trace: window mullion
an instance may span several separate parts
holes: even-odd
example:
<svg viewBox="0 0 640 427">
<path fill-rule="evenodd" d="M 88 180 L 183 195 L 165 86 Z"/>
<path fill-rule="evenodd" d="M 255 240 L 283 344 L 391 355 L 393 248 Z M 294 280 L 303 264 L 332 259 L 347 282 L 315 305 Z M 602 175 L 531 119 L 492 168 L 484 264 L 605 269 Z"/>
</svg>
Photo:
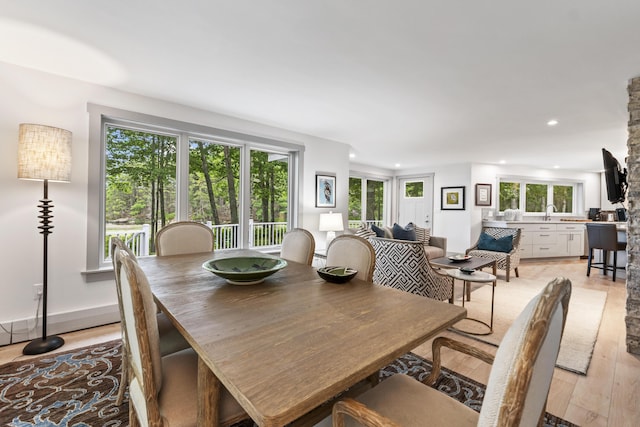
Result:
<svg viewBox="0 0 640 427">
<path fill-rule="evenodd" d="M 188 134 L 184 133 L 180 133 L 178 136 L 178 145 L 176 155 L 176 210 L 177 220 L 187 220 L 189 216 L 189 204 L 188 200 L 189 194 L 189 151 L 190 139 Z"/>
<path fill-rule="evenodd" d="M 241 196 L 239 200 L 240 205 L 239 210 L 239 234 L 242 240 L 238 243 L 240 248 L 248 248 L 250 245 L 250 239 L 251 227 L 249 222 L 251 219 L 250 209 L 251 205 L 251 176 L 250 172 L 251 166 L 250 146 L 245 145 L 240 148 L 240 192 Z"/>
</svg>

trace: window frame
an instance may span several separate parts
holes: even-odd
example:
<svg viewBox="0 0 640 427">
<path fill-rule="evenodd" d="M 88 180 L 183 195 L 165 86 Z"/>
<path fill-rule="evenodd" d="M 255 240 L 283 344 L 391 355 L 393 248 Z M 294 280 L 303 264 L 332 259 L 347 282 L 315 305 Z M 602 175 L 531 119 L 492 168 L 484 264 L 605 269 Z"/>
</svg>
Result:
<svg viewBox="0 0 640 427">
<path fill-rule="evenodd" d="M 390 203 L 391 197 L 390 193 L 391 183 L 391 178 L 387 177 L 351 171 L 349 174 L 349 179 L 359 179 L 361 182 L 360 214 L 361 218 L 357 220 L 348 220 L 348 224 L 352 221 L 357 221 L 360 223 L 367 223 L 371 221 L 366 219 L 366 208 L 367 200 L 366 196 L 367 190 L 367 185 L 368 181 L 375 181 L 383 183 L 383 190 L 384 194 L 383 199 L 383 218 L 380 220 L 374 220 L 381 225 L 386 224 L 390 213 Z"/>
<path fill-rule="evenodd" d="M 498 203 L 497 210 L 499 214 L 504 214 L 504 210 L 500 210 L 499 201 L 500 203 L 500 186 L 502 182 L 516 183 L 519 184 L 519 197 L 517 209 L 521 210 L 524 216 L 537 216 L 546 215 L 545 211 L 526 212 L 526 188 L 528 184 L 538 184 L 547 186 L 547 201 L 552 200 L 555 186 L 569 186 L 573 188 L 573 196 L 571 212 L 556 212 L 550 213 L 550 216 L 562 217 L 577 216 L 584 208 L 584 191 L 585 185 L 584 181 L 559 178 L 542 179 L 538 178 L 509 176 L 499 176 L 497 180 L 498 198 Z"/>
<path fill-rule="evenodd" d="M 102 259 L 102 252 L 105 242 L 105 181 L 106 165 L 105 156 L 107 124 L 145 131 L 176 135 L 178 139 L 176 157 L 176 220 L 188 219 L 189 138 L 201 138 L 241 148 L 241 173 L 239 190 L 241 247 L 247 247 L 249 239 L 250 193 L 250 150 L 259 150 L 282 154 L 289 156 L 289 178 L 287 227 L 292 228 L 298 224 L 302 166 L 305 146 L 303 145 L 247 134 L 161 117 L 110 107 L 88 103 L 89 123 L 87 202 L 87 240 L 86 273 L 107 271 L 113 268 L 108 260 Z"/>
</svg>

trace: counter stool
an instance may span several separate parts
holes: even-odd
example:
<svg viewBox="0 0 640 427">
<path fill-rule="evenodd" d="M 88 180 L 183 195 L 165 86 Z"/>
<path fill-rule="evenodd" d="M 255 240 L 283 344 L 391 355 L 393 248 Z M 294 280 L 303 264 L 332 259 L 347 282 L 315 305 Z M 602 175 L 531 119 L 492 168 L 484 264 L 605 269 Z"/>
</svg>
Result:
<svg viewBox="0 0 640 427">
<path fill-rule="evenodd" d="M 612 271 L 612 278 L 615 283 L 616 277 L 616 269 L 625 269 L 625 267 L 617 267 L 617 251 L 622 250 L 626 250 L 626 242 L 622 242 L 618 241 L 618 232 L 615 224 L 605 224 L 589 223 L 586 224 L 589 249 L 587 275 L 589 277 L 591 268 L 595 268 L 602 269 L 606 276 L 608 271 Z M 602 262 L 596 263 L 592 261 L 594 248 L 602 250 Z M 608 265 L 608 253 L 610 250 L 613 254 L 613 265 Z"/>
</svg>

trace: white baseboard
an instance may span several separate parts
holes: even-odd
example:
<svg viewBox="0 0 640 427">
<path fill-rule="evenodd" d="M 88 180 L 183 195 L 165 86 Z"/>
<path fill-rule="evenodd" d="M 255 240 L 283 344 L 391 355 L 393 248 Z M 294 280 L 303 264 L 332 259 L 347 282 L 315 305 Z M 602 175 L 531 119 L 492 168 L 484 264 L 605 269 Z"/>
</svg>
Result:
<svg viewBox="0 0 640 427">
<path fill-rule="evenodd" d="M 111 305 L 96 307 L 69 312 L 52 314 L 49 315 L 47 321 L 47 335 L 55 335 L 112 323 L 120 321 L 119 309 L 116 303 Z M 37 329 L 33 330 L 34 318 L 28 319 L 19 319 L 7 322 L 2 322 L 2 326 L 9 332 L 13 331 L 13 336 L 0 328 L 0 346 L 20 342 L 28 341 L 36 338 L 42 336 L 42 322 L 41 318 Z"/>
</svg>

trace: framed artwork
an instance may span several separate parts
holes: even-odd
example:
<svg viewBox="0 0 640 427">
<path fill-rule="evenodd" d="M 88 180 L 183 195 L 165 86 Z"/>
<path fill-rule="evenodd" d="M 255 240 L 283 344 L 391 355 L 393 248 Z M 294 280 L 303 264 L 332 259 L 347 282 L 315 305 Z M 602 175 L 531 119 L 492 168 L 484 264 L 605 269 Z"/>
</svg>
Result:
<svg viewBox="0 0 640 427">
<path fill-rule="evenodd" d="M 441 210 L 465 210 L 465 187 L 464 186 L 460 187 L 441 187 Z"/>
<path fill-rule="evenodd" d="M 335 175 L 321 174 L 316 174 L 316 207 L 323 208 L 335 208 L 336 206 L 335 192 L 336 188 L 336 179 Z"/>
<path fill-rule="evenodd" d="M 479 183 L 475 185 L 475 206 L 491 206 L 492 202 L 491 195 L 492 188 L 491 184 L 481 184 Z"/>
</svg>

